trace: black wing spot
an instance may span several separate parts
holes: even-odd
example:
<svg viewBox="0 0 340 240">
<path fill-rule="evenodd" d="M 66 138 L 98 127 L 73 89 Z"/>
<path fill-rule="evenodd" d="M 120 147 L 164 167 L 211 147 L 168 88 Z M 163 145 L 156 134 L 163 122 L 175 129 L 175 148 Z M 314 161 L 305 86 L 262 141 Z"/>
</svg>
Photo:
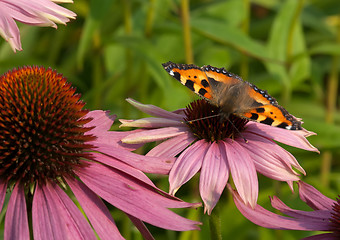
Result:
<svg viewBox="0 0 340 240">
<path fill-rule="evenodd" d="M 207 80 L 204 79 L 202 80 L 201 81 L 202 86 L 206 88 L 207 87 L 209 87 L 209 84 Z"/>
<path fill-rule="evenodd" d="M 257 120 L 259 116 L 259 115 L 255 113 L 251 113 L 251 115 L 250 119 L 255 120 Z"/>
<path fill-rule="evenodd" d="M 270 125 L 275 121 L 271 118 L 268 117 L 264 120 L 259 122 L 261 123 L 268 124 L 266 125 Z"/>
<path fill-rule="evenodd" d="M 173 77 L 178 80 L 180 81 L 181 76 L 180 73 L 176 72 L 175 71 Z"/>
<path fill-rule="evenodd" d="M 197 77 L 198 76 L 194 76 L 195 80 Z"/>
<path fill-rule="evenodd" d="M 187 87 L 191 90 L 194 91 L 194 82 L 191 80 L 186 80 L 185 85 Z"/>
<path fill-rule="evenodd" d="M 287 123 L 283 122 L 281 124 L 277 125 L 277 127 L 287 129 L 285 128 L 289 125 Z"/>
<path fill-rule="evenodd" d="M 264 113 L 265 111 L 265 109 L 263 108 L 258 108 L 256 109 L 257 113 Z"/>
<path fill-rule="evenodd" d="M 273 112 L 270 112 L 270 114 L 273 114 Z"/>
<path fill-rule="evenodd" d="M 203 88 L 199 88 L 201 89 L 198 91 L 198 95 L 199 94 L 203 96 L 208 92 Z"/>
</svg>

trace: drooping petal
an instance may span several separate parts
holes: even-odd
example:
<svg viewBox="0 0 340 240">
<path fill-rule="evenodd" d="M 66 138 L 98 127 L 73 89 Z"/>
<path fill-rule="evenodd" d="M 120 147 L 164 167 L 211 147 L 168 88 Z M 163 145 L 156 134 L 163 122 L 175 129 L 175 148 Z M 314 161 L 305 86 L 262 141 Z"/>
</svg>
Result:
<svg viewBox="0 0 340 240">
<path fill-rule="evenodd" d="M 189 132 L 187 132 L 183 134 L 169 139 L 159 144 L 150 150 L 146 155 L 147 156 L 168 157 L 174 157 L 181 152 L 195 140 L 195 137 Z"/>
<path fill-rule="evenodd" d="M 312 236 L 307 237 L 300 240 L 338 240 L 338 236 L 337 236 L 333 233 L 323 233 L 325 234 L 320 234 Z"/>
<path fill-rule="evenodd" d="M 129 98 L 125 100 L 127 101 L 132 105 L 141 111 L 153 116 L 159 117 L 167 119 L 177 120 L 179 121 L 183 121 L 183 115 L 172 112 L 170 112 L 160 108 L 153 105 L 147 104 L 143 104 L 133 99 Z"/>
<path fill-rule="evenodd" d="M 20 38 L 20 33 L 18 28 L 14 20 L 5 16 L 2 11 L 6 11 L 6 9 L 2 9 L 0 13 L 0 34 L 10 45 L 13 51 L 16 52 L 16 50 L 22 51 L 20 50 L 22 50 Z"/>
<path fill-rule="evenodd" d="M 231 139 L 225 139 L 225 141 L 221 141 L 224 145 L 227 157 L 228 164 L 230 168 L 230 170 L 233 180 L 238 192 L 245 203 L 250 205 L 253 209 L 256 205 L 258 194 L 258 181 L 255 167 L 254 163 L 250 157 L 248 153 L 238 142 Z"/>
<path fill-rule="evenodd" d="M 128 214 L 127 215 L 131 221 L 136 227 L 139 231 L 145 240 L 154 240 L 153 236 L 151 234 L 143 222 L 139 219 L 132 216 Z"/>
<path fill-rule="evenodd" d="M 80 178 L 91 190 L 111 204 L 125 212 L 133 216 L 151 224 L 162 228 L 179 231 L 199 229 L 196 225 L 200 223 L 186 219 L 174 213 L 166 208 L 169 208 L 196 206 L 195 205 L 167 198 L 158 193 L 157 189 L 140 181 L 125 173 L 113 168 L 109 168 L 105 166 L 89 162 L 87 167 L 84 167 L 77 170 L 76 173 Z"/>
<path fill-rule="evenodd" d="M 124 143 L 132 144 L 145 143 L 162 140 L 173 137 L 178 136 L 187 132 L 188 131 L 187 127 L 183 126 L 184 127 L 169 127 L 157 129 L 150 130 L 146 130 L 136 133 L 134 133 L 130 134 L 122 139 L 120 140 Z"/>
<path fill-rule="evenodd" d="M 110 157 L 100 153 L 92 152 L 91 154 L 94 158 L 94 160 L 98 161 L 98 162 L 114 168 L 126 173 L 135 178 L 147 184 L 154 186 L 153 182 L 141 171 L 115 158 Z M 85 161 L 82 162 L 86 165 L 88 163 Z"/>
<path fill-rule="evenodd" d="M 66 178 L 66 180 L 72 191 L 77 199 L 100 239 L 124 239 L 117 228 L 113 219 L 109 211 L 100 198 L 82 183 L 76 179 Z"/>
<path fill-rule="evenodd" d="M 0 181 L 0 209 L 2 209 L 2 208 L 6 194 L 7 190 L 7 182 L 5 181 Z"/>
<path fill-rule="evenodd" d="M 199 187 L 201 197 L 205 205 L 205 211 L 210 215 L 212 210 L 215 206 L 219 199 L 227 183 L 229 175 L 229 169 L 228 164 L 226 158 L 226 152 L 224 148 L 220 149 L 219 145 L 214 141 L 210 146 L 204 157 L 202 166 L 201 171 Z"/>
<path fill-rule="evenodd" d="M 209 147 L 209 144 L 204 140 L 200 140 L 195 143 L 182 152 L 174 164 L 169 174 L 169 180 L 170 186 L 169 193 L 174 195 L 181 186 L 188 181 L 200 170 L 205 154 Z"/>
<path fill-rule="evenodd" d="M 333 206 L 336 201 L 333 200 L 325 196 L 312 186 L 302 181 L 298 181 L 300 199 L 307 203 L 312 209 L 319 210 L 327 210 L 331 211 Z"/>
<path fill-rule="evenodd" d="M 24 187 L 19 181 L 15 186 L 13 190 L 9 201 L 5 219 L 4 239 L 29 239 L 29 229 L 28 222 L 26 205 Z"/>
<path fill-rule="evenodd" d="M 115 148 L 109 145 L 105 144 L 98 144 L 96 150 L 97 151 L 104 153 L 136 168 L 140 170 L 148 173 L 163 174 L 168 174 L 172 166 L 175 159 L 174 157 L 150 157 L 142 155 L 137 154 L 123 149 Z M 104 162 L 101 158 L 96 159 L 101 162 Z M 105 159 L 107 158 L 102 158 Z"/>
<path fill-rule="evenodd" d="M 329 219 L 331 218 L 331 214 L 329 210 L 322 210 L 308 211 L 304 211 L 292 209 L 285 204 L 278 198 L 275 196 L 271 198 L 271 204 L 274 208 L 287 215 L 293 217 L 297 219 L 301 219 L 301 221 L 303 221 L 307 218 L 310 222 L 314 222 L 321 225 L 323 224 L 324 228 L 328 228 L 328 230 L 330 230 L 329 225 Z"/>
<path fill-rule="evenodd" d="M 144 118 L 136 120 L 130 120 L 120 119 L 118 120 L 122 123 L 119 127 L 130 127 L 149 128 L 156 128 L 174 126 L 174 127 L 179 126 L 183 126 L 183 123 L 177 120 L 168 119 L 162 118 L 155 118 L 149 117 L 151 118 Z"/>
<path fill-rule="evenodd" d="M 298 174 L 294 171 L 289 163 L 292 162 L 287 159 L 290 158 L 295 158 L 271 140 L 258 136 L 254 134 L 243 134 L 247 141 L 246 143 L 243 139 L 239 139 L 239 144 L 246 149 L 254 162 L 257 171 L 266 176 L 273 179 L 281 181 L 295 181 L 299 180 Z"/>
<path fill-rule="evenodd" d="M 311 145 L 307 139 L 305 138 L 308 136 L 313 135 L 313 133 L 305 130 L 289 130 L 281 128 L 275 127 L 270 126 L 265 124 L 261 124 L 254 122 L 248 122 L 246 126 L 245 132 L 251 132 L 276 141 L 298 148 L 310 151 L 319 152 L 318 149 Z"/>
<path fill-rule="evenodd" d="M 35 239 L 54 239 L 51 237 L 61 236 L 64 238 L 55 238 L 58 239 L 96 239 L 93 230 L 80 211 L 73 202 L 59 186 L 54 183 L 47 183 L 41 187 L 39 198 L 33 199 L 33 226 Z M 46 215 L 39 213 L 41 206 L 37 205 L 38 201 L 48 206 L 44 211 Z M 38 226 L 43 221 L 47 221 L 43 223 L 44 227 Z M 63 231 L 62 235 L 59 235 L 58 231 Z"/>
<path fill-rule="evenodd" d="M 92 129 L 86 133 L 97 135 L 103 132 L 110 130 L 111 127 L 115 120 L 116 116 L 117 115 L 111 115 L 109 111 L 98 110 L 94 110 L 87 113 L 83 118 L 91 118 L 93 119 L 89 122 L 83 125 L 85 128 L 96 127 Z"/>
<path fill-rule="evenodd" d="M 53 239 L 67 239 L 66 226 L 62 223 L 62 219 L 59 213 L 59 209 L 55 206 L 54 202 L 46 188 L 46 186 L 40 186 L 40 184 L 37 184 L 33 198 L 32 208 L 32 212 L 33 230 L 34 239 L 38 240 Z"/>
<path fill-rule="evenodd" d="M 259 205 L 256 205 L 254 209 L 245 204 L 237 192 L 228 185 L 228 188 L 232 194 L 235 204 L 238 209 L 242 214 L 244 216 L 249 220 L 258 225 L 266 228 L 286 230 L 301 230 L 314 231 L 320 229 L 318 225 L 315 221 L 310 222 L 308 219 L 303 220 L 299 219 L 296 219 L 279 215 L 271 212 L 265 209 Z"/>
</svg>

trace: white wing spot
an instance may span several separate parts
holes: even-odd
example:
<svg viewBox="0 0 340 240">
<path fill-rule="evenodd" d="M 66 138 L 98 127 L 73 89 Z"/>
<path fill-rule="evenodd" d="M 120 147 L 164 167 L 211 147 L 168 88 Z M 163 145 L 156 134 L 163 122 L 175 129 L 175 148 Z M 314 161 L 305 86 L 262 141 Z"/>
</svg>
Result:
<svg viewBox="0 0 340 240">
<path fill-rule="evenodd" d="M 173 70 L 170 70 L 169 73 L 169 75 L 174 76 L 174 74 Z"/>
</svg>

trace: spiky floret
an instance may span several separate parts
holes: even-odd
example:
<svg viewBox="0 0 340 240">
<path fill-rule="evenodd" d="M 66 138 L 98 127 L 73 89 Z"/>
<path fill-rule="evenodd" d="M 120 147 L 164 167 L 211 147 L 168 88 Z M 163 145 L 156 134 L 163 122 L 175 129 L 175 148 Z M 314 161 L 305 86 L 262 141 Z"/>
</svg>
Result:
<svg viewBox="0 0 340 240">
<path fill-rule="evenodd" d="M 228 138 L 234 138 L 237 136 L 243 137 L 239 135 L 243 131 L 248 120 L 238 117 L 232 114 L 225 118 L 220 115 L 220 109 L 217 107 L 210 104 L 205 100 L 200 99 L 191 103 L 186 107 L 185 112 L 186 117 L 184 119 L 191 130 L 198 139 L 204 139 L 208 142 L 212 142 L 222 140 Z"/>
<path fill-rule="evenodd" d="M 83 134 L 92 129 L 83 127 L 84 124 L 90 122 L 91 118 L 83 118 L 89 112 L 82 109 L 86 103 L 79 101 L 80 97 L 62 75 L 52 70 L 41 67 L 24 67 L 7 72 L 0 77 L 0 177 L 5 181 L 12 182 L 21 181 L 25 186 L 38 181 L 43 184 L 46 180 L 58 182 L 58 178 L 68 175 L 73 175 L 73 168 L 79 165 L 81 158 L 91 158 L 86 151 L 93 147 L 87 141 L 95 140 L 94 136 Z"/>
</svg>

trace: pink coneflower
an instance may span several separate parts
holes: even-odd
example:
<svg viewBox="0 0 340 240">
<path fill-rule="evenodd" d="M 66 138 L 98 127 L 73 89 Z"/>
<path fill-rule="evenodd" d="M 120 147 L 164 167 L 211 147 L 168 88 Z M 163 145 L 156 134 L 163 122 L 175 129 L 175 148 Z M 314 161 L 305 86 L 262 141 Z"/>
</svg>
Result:
<svg viewBox="0 0 340 240">
<path fill-rule="evenodd" d="M 0 35 L 7 41 L 8 41 L 14 52 L 17 50 L 22 50 L 20 38 L 20 33 L 17 25 L 16 24 L 15 20 L 29 25 L 46 26 L 57 28 L 57 25 L 54 23 L 64 24 L 70 21 L 68 20 L 76 18 L 76 14 L 71 11 L 64 8 L 54 3 L 54 2 L 61 3 L 72 3 L 72 0 L 4 0 L 0 0 Z"/>
<path fill-rule="evenodd" d="M 332 240 L 336 240 L 340 239 L 340 198 L 335 201 L 325 196 L 312 186 L 299 180 L 298 182 L 300 199 L 304 201 L 307 205 L 313 209 L 313 211 L 307 211 L 297 210 L 290 208 L 286 205 L 278 198 L 274 196 L 271 200 L 271 205 L 282 213 L 291 217 L 282 216 L 271 212 L 258 205 L 254 208 L 250 208 L 243 203 L 238 194 L 229 187 L 233 194 L 236 205 L 242 214 L 251 221 L 256 224 L 267 228 L 285 230 L 321 231 L 326 231 L 327 233 L 317 235 L 305 238 L 304 239 Z"/>
<path fill-rule="evenodd" d="M 169 171 L 173 159 L 150 158 L 131 153 L 138 145 L 124 146 L 118 142 L 126 133 L 109 131 L 115 117 L 104 111 L 93 111 L 83 110 L 85 103 L 79 100 L 80 96 L 62 76 L 54 71 L 40 67 L 25 67 L 6 73 L 0 77 L 0 206 L 3 206 L 6 192 L 11 192 L 5 218 L 4 239 L 29 239 L 31 233 L 35 239 L 96 239 L 95 231 L 101 239 L 122 239 L 122 238 L 109 211 L 101 199 L 103 199 L 126 213 L 147 240 L 152 238 L 142 221 L 144 221 L 159 227 L 179 231 L 197 229 L 198 223 L 181 217 L 167 208 L 193 207 L 198 205 L 183 202 L 161 191 L 139 170 L 135 166 L 147 172 L 165 173 Z M 79 203 L 89 222 L 71 199 L 73 194 Z"/>
<path fill-rule="evenodd" d="M 201 197 L 205 205 L 205 212 L 211 213 L 227 183 L 230 172 L 238 192 L 245 203 L 255 208 L 258 195 L 258 185 L 257 172 L 275 180 L 286 181 L 291 185 L 293 181 L 299 180 L 298 174 L 292 167 L 305 174 L 304 170 L 291 154 L 276 144 L 273 140 L 299 148 L 311 151 L 319 151 L 307 142 L 306 137 L 313 134 L 305 129 L 293 131 L 248 121 L 231 115 L 229 120 L 222 120 L 215 115 L 220 110 L 204 100 L 199 100 L 192 103 L 185 109 L 169 112 L 151 105 L 144 105 L 128 98 L 131 104 L 140 110 L 156 117 L 137 120 L 119 120 L 124 124 L 120 126 L 139 127 L 144 131 L 133 133 L 123 138 L 121 142 L 134 144 L 166 140 L 148 152 L 147 156 L 178 157 L 169 174 L 170 194 L 175 194 L 178 189 L 199 171 L 201 172 L 199 187 Z"/>
</svg>

